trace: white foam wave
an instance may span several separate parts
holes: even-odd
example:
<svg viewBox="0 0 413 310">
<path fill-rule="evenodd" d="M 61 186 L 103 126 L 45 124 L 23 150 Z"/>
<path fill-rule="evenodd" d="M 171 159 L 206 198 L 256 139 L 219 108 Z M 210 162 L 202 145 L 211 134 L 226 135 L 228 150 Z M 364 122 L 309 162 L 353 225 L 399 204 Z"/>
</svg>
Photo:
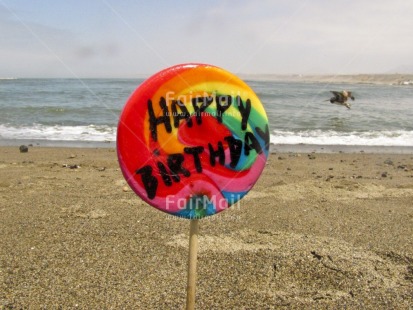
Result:
<svg viewBox="0 0 413 310">
<path fill-rule="evenodd" d="M 53 126 L 48 126 L 37 124 L 32 126 L 28 126 L 16 127 L 4 125 L 0 125 L 0 139 L 23 139 L 28 140 L 33 139 L 59 141 L 94 141 L 98 142 L 103 141 L 115 141 L 116 137 L 116 127 L 90 125 L 88 126 L 61 126 L 57 125 Z"/>
<path fill-rule="evenodd" d="M 298 132 L 273 130 L 271 133 L 270 138 L 271 143 L 276 144 L 304 144 L 327 145 L 356 145 L 379 146 L 413 146 L 413 131 L 405 131 L 401 130 L 393 131 L 382 131 L 360 132 L 341 132 L 331 131 L 311 130 Z"/>
<path fill-rule="evenodd" d="M 297 132 L 291 131 L 273 130 L 270 135 L 270 142 L 274 144 L 287 144 L 332 145 L 355 145 L 378 146 L 413 146 L 413 131 L 405 131 L 401 130 L 393 131 L 350 132 L 345 132 L 314 130 L 301 131 Z M 53 126 L 39 125 L 16 127 L 2 124 L 0 127 L 0 139 L 9 140 L 13 140 L 17 139 L 28 140 L 73 141 L 77 141 L 112 142 L 116 140 L 116 127 L 91 125 L 87 126 L 63 126 L 57 125 Z"/>
</svg>

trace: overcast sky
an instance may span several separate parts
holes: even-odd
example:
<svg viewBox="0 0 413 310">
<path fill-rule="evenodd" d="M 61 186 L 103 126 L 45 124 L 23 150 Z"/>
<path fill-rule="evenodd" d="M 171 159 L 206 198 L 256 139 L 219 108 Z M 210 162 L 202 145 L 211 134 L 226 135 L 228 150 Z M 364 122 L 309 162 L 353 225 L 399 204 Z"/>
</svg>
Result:
<svg viewBox="0 0 413 310">
<path fill-rule="evenodd" d="M 347 74 L 370 73 L 413 73 L 413 0 L 331 0 L 215 1 L 166 1 L 106 0 L 0 0 L 0 77 L 137 77 L 154 73 L 162 69 L 179 63 L 192 62 L 208 63 L 222 67 L 236 74 L 248 73 L 269 74 Z"/>
</svg>

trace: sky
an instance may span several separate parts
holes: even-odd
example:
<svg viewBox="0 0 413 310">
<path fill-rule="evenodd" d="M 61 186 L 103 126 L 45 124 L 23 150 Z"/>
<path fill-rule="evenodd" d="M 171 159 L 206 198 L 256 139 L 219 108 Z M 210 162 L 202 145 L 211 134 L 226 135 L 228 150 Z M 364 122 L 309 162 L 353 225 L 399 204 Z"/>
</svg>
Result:
<svg viewBox="0 0 413 310">
<path fill-rule="evenodd" d="M 237 74 L 350 74 L 413 73 L 413 0 L 274 0 L 240 1 L 230 0 L 192 1 L 82 0 L 0 0 L 0 77 L 72 77 L 76 78 L 105 77 L 134 78 L 153 74 L 172 65 L 191 62 L 212 64 Z"/>
</svg>

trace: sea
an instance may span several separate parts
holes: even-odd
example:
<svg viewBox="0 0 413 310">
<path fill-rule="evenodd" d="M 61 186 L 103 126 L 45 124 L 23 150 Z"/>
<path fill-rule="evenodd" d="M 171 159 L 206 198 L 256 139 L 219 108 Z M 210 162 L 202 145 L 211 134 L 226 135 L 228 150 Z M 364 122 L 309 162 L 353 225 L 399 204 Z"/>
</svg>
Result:
<svg viewBox="0 0 413 310">
<path fill-rule="evenodd" d="M 244 80 L 259 97 L 268 115 L 270 127 L 270 139 L 272 150 L 280 150 L 309 149 L 331 151 L 347 149 L 363 150 L 367 148 L 378 151 L 389 150 L 413 153 L 413 85 L 383 85 L 355 83 L 297 82 L 261 80 Z M 43 79 L 5 78 L 0 80 L 0 145 L 15 145 L 26 144 L 46 146 L 99 147 L 115 147 L 117 125 L 122 108 L 134 90 L 142 83 L 145 79 Z M 330 103 L 328 99 L 332 96 L 330 90 L 351 90 L 356 100 L 349 101 L 352 105 L 351 109 Z"/>
</svg>

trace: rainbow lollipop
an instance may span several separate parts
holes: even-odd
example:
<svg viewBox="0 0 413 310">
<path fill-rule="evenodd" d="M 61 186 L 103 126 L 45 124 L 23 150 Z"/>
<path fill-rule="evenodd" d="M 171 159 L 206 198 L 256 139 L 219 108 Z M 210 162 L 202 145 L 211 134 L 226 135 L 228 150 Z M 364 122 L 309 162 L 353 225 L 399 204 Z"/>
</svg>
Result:
<svg viewBox="0 0 413 310">
<path fill-rule="evenodd" d="M 269 133 L 268 120 L 262 104 L 250 87 L 237 77 L 221 68 L 204 64 L 182 64 L 165 69 L 149 78 L 136 89 L 127 102 L 122 112 L 118 126 L 117 141 L 118 159 L 124 176 L 132 189 L 146 202 L 164 212 L 189 219 L 197 219 L 219 213 L 238 201 L 252 188 L 264 168 L 269 153 Z"/>
</svg>

